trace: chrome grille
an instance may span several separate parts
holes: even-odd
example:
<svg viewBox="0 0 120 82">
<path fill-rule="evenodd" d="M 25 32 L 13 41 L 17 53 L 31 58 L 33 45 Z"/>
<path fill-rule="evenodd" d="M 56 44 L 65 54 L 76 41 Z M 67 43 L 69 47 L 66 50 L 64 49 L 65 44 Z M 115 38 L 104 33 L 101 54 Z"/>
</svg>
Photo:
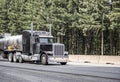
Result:
<svg viewBox="0 0 120 82">
<path fill-rule="evenodd" d="M 64 45 L 56 44 L 55 45 L 54 43 L 53 48 L 54 55 L 63 55 L 64 53 Z"/>
</svg>

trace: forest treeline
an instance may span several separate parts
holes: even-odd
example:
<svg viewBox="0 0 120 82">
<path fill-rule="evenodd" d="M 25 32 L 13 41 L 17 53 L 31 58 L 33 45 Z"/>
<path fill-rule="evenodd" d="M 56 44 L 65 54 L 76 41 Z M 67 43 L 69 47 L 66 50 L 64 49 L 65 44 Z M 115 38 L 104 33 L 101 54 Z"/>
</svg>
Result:
<svg viewBox="0 0 120 82">
<path fill-rule="evenodd" d="M 71 54 L 85 54 L 89 55 L 93 54 L 104 55 L 120 55 L 120 0 L 0 0 L 0 34 L 7 33 L 11 33 L 15 35 L 18 34 L 22 33 L 23 30 L 30 29 L 30 25 L 32 21 L 34 25 L 34 30 L 45 30 L 49 31 L 49 28 L 51 25 L 52 29 L 52 34 L 57 37 L 59 37 L 61 42 L 65 44 L 67 52 L 68 50 L 70 55 Z"/>
</svg>

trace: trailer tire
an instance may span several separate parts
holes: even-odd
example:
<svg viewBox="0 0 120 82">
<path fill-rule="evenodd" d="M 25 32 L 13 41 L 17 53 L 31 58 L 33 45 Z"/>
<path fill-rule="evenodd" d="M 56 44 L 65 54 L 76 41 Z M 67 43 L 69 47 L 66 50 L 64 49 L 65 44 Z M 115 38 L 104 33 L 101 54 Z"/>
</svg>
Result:
<svg viewBox="0 0 120 82">
<path fill-rule="evenodd" d="M 41 62 L 43 65 L 47 65 L 48 63 L 47 55 L 46 54 L 42 54 L 41 58 Z"/>
<path fill-rule="evenodd" d="M 1 53 L 1 57 L 3 58 L 7 58 L 7 55 L 3 53 Z"/>
<path fill-rule="evenodd" d="M 60 62 L 61 65 L 66 65 L 68 63 L 66 62 Z"/>
<path fill-rule="evenodd" d="M 18 56 L 20 57 L 18 59 L 19 63 L 23 63 L 23 59 L 22 56 Z"/>
<path fill-rule="evenodd" d="M 16 64 L 18 61 L 16 53 L 13 55 L 13 60 Z"/>
<path fill-rule="evenodd" d="M 13 62 L 13 55 L 14 54 L 10 53 L 8 55 L 8 60 L 9 62 Z"/>
</svg>

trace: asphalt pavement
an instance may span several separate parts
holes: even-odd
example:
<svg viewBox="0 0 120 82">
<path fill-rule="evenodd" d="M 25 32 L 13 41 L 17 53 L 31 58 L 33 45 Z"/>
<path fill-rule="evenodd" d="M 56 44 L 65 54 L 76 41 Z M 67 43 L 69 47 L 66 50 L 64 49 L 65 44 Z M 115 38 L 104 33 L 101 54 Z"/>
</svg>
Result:
<svg viewBox="0 0 120 82">
<path fill-rule="evenodd" d="M 120 82 L 120 67 L 119 65 L 115 65 L 99 64 L 82 63 L 69 62 L 67 65 L 62 65 L 55 63 L 48 65 L 35 64 L 27 63 L 21 63 L 23 64 L 17 63 L 11 63 L 6 60 L 2 59 L 4 60 L 0 60 L 0 82 Z"/>
</svg>

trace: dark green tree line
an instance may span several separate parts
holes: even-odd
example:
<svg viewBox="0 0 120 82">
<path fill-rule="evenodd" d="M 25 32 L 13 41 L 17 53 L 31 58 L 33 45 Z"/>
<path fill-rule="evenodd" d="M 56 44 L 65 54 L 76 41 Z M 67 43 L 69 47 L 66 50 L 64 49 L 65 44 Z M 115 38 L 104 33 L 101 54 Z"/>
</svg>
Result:
<svg viewBox="0 0 120 82">
<path fill-rule="evenodd" d="M 70 54 L 106 54 L 110 55 L 114 54 L 116 55 L 120 54 L 120 1 L 118 0 L 111 0 L 111 2 L 108 1 L 110 0 L 1 0 L 0 3 L 0 30 L 1 34 L 4 33 L 20 34 L 23 31 L 21 30 L 30 29 L 30 23 L 33 22 L 34 26 L 34 30 L 49 30 L 49 27 L 52 26 L 52 34 L 60 38 L 60 42 L 64 43 L 66 47 L 66 50 L 68 50 Z"/>
</svg>

